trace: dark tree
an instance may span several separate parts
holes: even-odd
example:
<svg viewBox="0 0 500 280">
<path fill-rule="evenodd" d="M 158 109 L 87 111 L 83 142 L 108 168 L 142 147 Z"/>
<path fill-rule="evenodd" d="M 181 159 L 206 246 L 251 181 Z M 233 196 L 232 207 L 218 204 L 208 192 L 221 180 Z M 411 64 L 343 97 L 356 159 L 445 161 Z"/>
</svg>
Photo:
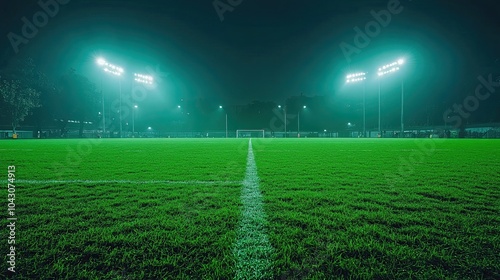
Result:
<svg viewBox="0 0 500 280">
<path fill-rule="evenodd" d="M 43 72 L 39 70 L 31 58 L 24 58 L 10 61 L 0 72 L 1 89 L 3 102 L 3 106 L 8 113 L 14 131 L 25 118 L 27 116 L 38 111 L 36 109 L 43 106 L 42 98 L 55 93 L 55 88 Z"/>
<path fill-rule="evenodd" d="M 39 99 L 40 93 L 34 89 L 26 86 L 22 84 L 19 80 L 2 80 L 0 83 L 0 94 L 6 104 L 6 109 L 9 113 L 12 127 L 13 133 L 16 133 L 16 129 L 19 125 L 31 111 L 34 108 L 40 107 Z"/>
</svg>

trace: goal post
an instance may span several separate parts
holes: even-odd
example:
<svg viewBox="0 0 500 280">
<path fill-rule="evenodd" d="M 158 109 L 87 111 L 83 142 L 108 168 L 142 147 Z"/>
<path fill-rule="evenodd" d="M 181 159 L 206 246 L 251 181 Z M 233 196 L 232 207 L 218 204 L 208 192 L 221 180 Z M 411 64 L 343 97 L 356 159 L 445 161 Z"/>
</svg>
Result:
<svg viewBox="0 0 500 280">
<path fill-rule="evenodd" d="M 265 138 L 265 130 L 261 130 L 243 129 L 238 129 L 240 130 L 236 130 L 236 138 Z"/>
</svg>

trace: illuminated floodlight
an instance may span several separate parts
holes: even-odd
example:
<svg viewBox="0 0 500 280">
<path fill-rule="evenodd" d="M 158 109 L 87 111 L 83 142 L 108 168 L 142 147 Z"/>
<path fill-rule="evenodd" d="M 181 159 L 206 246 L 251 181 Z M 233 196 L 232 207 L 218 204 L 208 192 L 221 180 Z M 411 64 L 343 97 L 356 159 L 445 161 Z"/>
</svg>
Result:
<svg viewBox="0 0 500 280">
<path fill-rule="evenodd" d="M 283 107 L 280 105 L 278 105 L 278 108 L 281 109 Z"/>
<path fill-rule="evenodd" d="M 148 130 L 152 130 L 152 127 L 148 127 Z"/>
<path fill-rule="evenodd" d="M 378 69 L 378 76 L 382 76 L 396 72 L 400 70 L 400 68 L 399 66 L 403 65 L 405 63 L 404 59 L 400 59 L 397 61 L 383 66 Z"/>
<path fill-rule="evenodd" d="M 219 109 L 222 109 L 224 107 L 221 105 L 220 104 Z"/>
<path fill-rule="evenodd" d="M 97 60 L 97 64 L 101 66 L 104 66 L 106 64 L 106 60 L 105 60 L 102 58 L 98 58 Z"/>
<path fill-rule="evenodd" d="M 302 107 L 305 109 L 308 107 L 305 105 Z"/>
<path fill-rule="evenodd" d="M 135 80 L 136 82 L 146 84 L 152 85 L 154 81 L 154 78 L 152 76 L 141 74 L 136 73 L 134 74 Z"/>
<path fill-rule="evenodd" d="M 182 107 L 179 105 L 176 107 L 180 109 Z"/>
<path fill-rule="evenodd" d="M 120 76 L 124 73 L 124 69 L 115 65 L 109 63 L 104 60 L 105 59 L 99 58 L 97 61 L 98 64 L 102 66 L 103 66 L 103 70 L 108 73 L 118 76 Z"/>
<path fill-rule="evenodd" d="M 346 83 L 350 83 L 359 82 L 365 80 L 366 80 L 366 73 L 362 72 L 357 73 L 351 74 L 350 74 L 346 76 Z"/>
</svg>

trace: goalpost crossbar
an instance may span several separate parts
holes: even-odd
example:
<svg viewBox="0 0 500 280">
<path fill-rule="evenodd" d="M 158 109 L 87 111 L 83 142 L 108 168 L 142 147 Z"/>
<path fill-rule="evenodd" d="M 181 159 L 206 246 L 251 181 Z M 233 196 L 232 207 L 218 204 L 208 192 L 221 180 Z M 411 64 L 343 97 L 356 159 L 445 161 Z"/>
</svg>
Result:
<svg viewBox="0 0 500 280">
<path fill-rule="evenodd" d="M 253 133 L 258 132 L 259 132 L 259 137 L 265 138 L 265 130 L 261 129 L 260 130 L 256 129 L 238 129 L 240 130 L 236 130 L 236 137 L 239 138 L 240 138 L 240 133 L 249 133 L 251 137 Z"/>
</svg>

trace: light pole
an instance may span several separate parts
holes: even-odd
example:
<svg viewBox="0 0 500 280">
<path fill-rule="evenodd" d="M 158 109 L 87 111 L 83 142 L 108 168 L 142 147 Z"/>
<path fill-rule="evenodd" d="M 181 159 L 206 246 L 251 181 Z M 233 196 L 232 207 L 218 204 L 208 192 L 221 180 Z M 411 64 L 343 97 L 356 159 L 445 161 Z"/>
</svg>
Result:
<svg viewBox="0 0 500 280">
<path fill-rule="evenodd" d="M 104 101 L 103 84 L 103 79 L 101 75 L 101 88 L 102 106 L 102 114 L 103 132 L 103 137 L 105 137 L 106 132 L 105 115 L 105 106 Z"/>
<path fill-rule="evenodd" d="M 124 72 L 124 69 L 115 65 L 108 63 L 105 59 L 101 58 L 97 58 L 97 64 L 101 66 L 103 68 L 104 72 L 117 76 L 120 78 Z M 119 111 L 120 131 L 120 139 L 122 136 L 122 86 L 121 79 L 119 79 L 119 90 L 120 106 Z M 104 109 L 103 111 L 103 117 L 104 115 Z M 104 108 L 104 103 L 103 105 L 103 110 Z"/>
<path fill-rule="evenodd" d="M 138 107 L 138 105 L 134 105 L 134 107 L 132 111 L 133 115 L 132 125 L 133 129 L 133 135 L 135 138 L 135 111 Z"/>
<path fill-rule="evenodd" d="M 378 81 L 378 126 L 379 136 L 382 137 L 381 124 L 381 82 L 379 78 Z"/>
<path fill-rule="evenodd" d="M 401 136 L 404 137 L 404 80 L 402 77 L 401 86 Z"/>
<path fill-rule="evenodd" d="M 284 114 L 284 131 L 285 133 L 284 138 L 288 137 L 287 136 L 287 117 L 286 104 L 283 108 Z M 282 109 L 282 106 L 280 105 L 277 106 L 279 107 L 277 108 Z"/>
<path fill-rule="evenodd" d="M 401 66 L 405 63 L 405 59 L 400 59 L 390 64 L 388 64 L 383 66 L 378 69 L 378 74 L 379 78 L 388 74 L 390 74 L 399 71 Z M 404 137 L 404 80 L 402 77 L 401 90 L 401 130 L 400 137 Z M 380 130 L 380 78 L 379 80 L 379 132 Z"/>
<path fill-rule="evenodd" d="M 104 138 L 106 133 L 105 114 L 105 106 L 104 102 L 103 83 L 103 77 L 101 74 L 101 88 L 102 106 L 102 116 L 103 132 L 103 136 Z M 97 64 L 102 67 L 103 67 L 105 63 L 106 63 L 104 59 L 100 58 L 98 59 L 97 60 Z"/>
<path fill-rule="evenodd" d="M 364 72 L 358 72 L 360 73 L 355 73 L 347 75 L 346 78 L 346 83 L 348 84 L 360 82 L 363 82 L 363 137 L 366 137 L 366 82 L 364 82 L 366 79 L 366 73 Z"/>
<path fill-rule="evenodd" d="M 299 108 L 297 116 L 298 116 L 297 120 L 298 126 L 298 133 L 297 138 L 300 138 L 300 108 Z M 304 109 L 305 109 L 308 107 L 304 105 L 303 108 Z"/>
<path fill-rule="evenodd" d="M 120 138 L 124 137 L 123 136 L 122 131 L 122 83 L 120 78 L 119 81 L 119 94 L 120 104 L 119 113 L 120 131 Z"/>
<path fill-rule="evenodd" d="M 224 110 L 225 114 L 225 138 L 228 138 L 228 118 L 227 111 Z M 223 106 L 221 105 L 220 104 L 219 109 L 223 109 Z"/>
<path fill-rule="evenodd" d="M 152 76 L 138 73 L 134 73 L 134 81 L 137 83 L 148 85 L 152 85 L 154 81 L 154 79 Z M 136 109 L 139 107 L 136 105 L 133 107 Z M 133 112 L 135 111 L 134 109 Z M 134 116 L 133 119 L 135 118 Z M 133 123 L 134 125 L 134 120 Z M 134 131 L 133 132 L 134 134 Z"/>
</svg>

